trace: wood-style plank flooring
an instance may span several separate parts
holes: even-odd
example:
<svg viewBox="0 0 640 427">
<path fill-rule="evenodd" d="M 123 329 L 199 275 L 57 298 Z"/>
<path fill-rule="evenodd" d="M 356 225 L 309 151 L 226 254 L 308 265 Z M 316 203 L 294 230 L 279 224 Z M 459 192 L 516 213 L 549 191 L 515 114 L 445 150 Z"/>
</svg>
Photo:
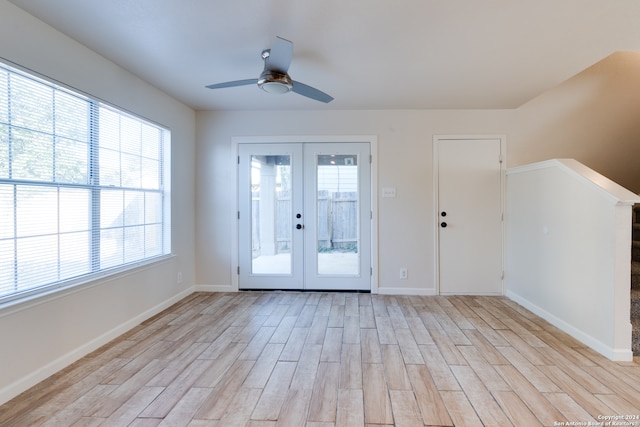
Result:
<svg viewBox="0 0 640 427">
<path fill-rule="evenodd" d="M 240 293 L 196 293 L 0 407 L 0 426 L 314 426 L 553 426 L 605 421 L 602 417 L 620 416 L 637 417 L 625 425 L 640 425 L 640 363 L 613 363 L 506 298 L 461 296 L 451 297 L 387 296 L 351 293 L 244 292 Z"/>
</svg>

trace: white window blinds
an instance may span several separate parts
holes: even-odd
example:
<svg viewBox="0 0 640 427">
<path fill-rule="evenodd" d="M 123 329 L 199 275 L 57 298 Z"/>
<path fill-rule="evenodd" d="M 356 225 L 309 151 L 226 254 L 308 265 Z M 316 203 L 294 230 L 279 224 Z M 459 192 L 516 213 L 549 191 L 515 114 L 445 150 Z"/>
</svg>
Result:
<svg viewBox="0 0 640 427">
<path fill-rule="evenodd" d="M 168 154 L 170 135 L 168 130 L 78 93 L 0 63 L 0 302 L 22 297 L 87 280 L 99 275 L 139 264 L 170 253 L 169 177 Z"/>
</svg>

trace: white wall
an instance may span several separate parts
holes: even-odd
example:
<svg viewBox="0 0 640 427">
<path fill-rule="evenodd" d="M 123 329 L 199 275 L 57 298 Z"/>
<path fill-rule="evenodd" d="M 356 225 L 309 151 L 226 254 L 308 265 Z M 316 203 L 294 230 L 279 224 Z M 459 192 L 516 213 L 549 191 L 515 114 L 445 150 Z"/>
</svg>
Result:
<svg viewBox="0 0 640 427">
<path fill-rule="evenodd" d="M 432 142 L 434 134 L 498 134 L 507 132 L 513 111 L 462 111 L 372 110 L 368 111 L 249 111 L 197 112 L 197 194 L 196 281 L 198 285 L 221 287 L 230 286 L 235 268 L 232 264 L 231 242 L 236 225 L 234 219 L 234 177 L 236 173 L 231 141 L 233 137 L 249 136 L 324 135 L 378 135 L 378 152 L 376 158 L 378 169 L 378 188 L 397 187 L 396 198 L 378 198 L 379 291 L 390 293 L 435 294 L 434 265 Z M 408 268 L 408 280 L 399 280 L 399 270 L 402 266 Z"/>
<path fill-rule="evenodd" d="M 508 296 L 606 356 L 614 360 L 632 360 L 630 319 L 631 205 L 640 201 L 639 197 L 574 160 L 553 160 L 508 170 L 507 175 L 506 259 L 506 287 Z"/>
<path fill-rule="evenodd" d="M 90 284 L 78 289 L 28 303 L 0 309 L 0 404 L 123 332 L 192 291 L 194 282 L 194 204 L 195 112 L 147 84 L 138 78 L 20 10 L 5 0 L 0 0 L 0 57 L 35 71 L 168 127 L 172 133 L 172 247 L 175 258 Z M 183 283 L 178 285 L 175 278 L 178 271 L 183 273 Z"/>
<path fill-rule="evenodd" d="M 640 169 L 637 165 L 640 157 L 640 121 L 637 116 L 640 108 L 640 52 L 621 51 L 612 54 L 568 80 L 544 93 L 517 109 L 517 117 L 511 128 L 508 165 L 512 167 L 555 158 L 573 158 L 636 193 L 640 193 Z"/>
</svg>

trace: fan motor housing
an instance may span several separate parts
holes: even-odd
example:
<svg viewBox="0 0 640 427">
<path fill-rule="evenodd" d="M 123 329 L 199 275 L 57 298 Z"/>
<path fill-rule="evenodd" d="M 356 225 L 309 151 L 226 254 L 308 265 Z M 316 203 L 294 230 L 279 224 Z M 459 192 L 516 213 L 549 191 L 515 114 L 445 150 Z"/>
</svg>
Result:
<svg viewBox="0 0 640 427">
<path fill-rule="evenodd" d="M 264 70 L 261 74 L 256 84 L 263 90 L 269 93 L 282 94 L 291 91 L 293 87 L 293 80 L 285 73 L 278 72 L 273 70 Z"/>
</svg>

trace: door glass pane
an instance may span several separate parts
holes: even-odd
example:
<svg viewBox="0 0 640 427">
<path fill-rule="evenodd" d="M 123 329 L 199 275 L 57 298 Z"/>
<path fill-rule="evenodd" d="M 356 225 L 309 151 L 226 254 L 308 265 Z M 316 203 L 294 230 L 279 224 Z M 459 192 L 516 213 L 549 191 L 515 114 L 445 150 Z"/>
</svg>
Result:
<svg viewBox="0 0 640 427">
<path fill-rule="evenodd" d="M 334 154 L 336 155 L 317 155 L 317 274 L 322 275 L 359 275 L 359 227 L 358 220 L 359 216 L 358 181 L 358 159 L 357 155 Z"/>
<path fill-rule="evenodd" d="M 251 204 L 252 274 L 267 274 L 288 275 L 292 273 L 292 216 L 291 193 L 291 155 L 252 155 L 251 160 Z"/>
</svg>

